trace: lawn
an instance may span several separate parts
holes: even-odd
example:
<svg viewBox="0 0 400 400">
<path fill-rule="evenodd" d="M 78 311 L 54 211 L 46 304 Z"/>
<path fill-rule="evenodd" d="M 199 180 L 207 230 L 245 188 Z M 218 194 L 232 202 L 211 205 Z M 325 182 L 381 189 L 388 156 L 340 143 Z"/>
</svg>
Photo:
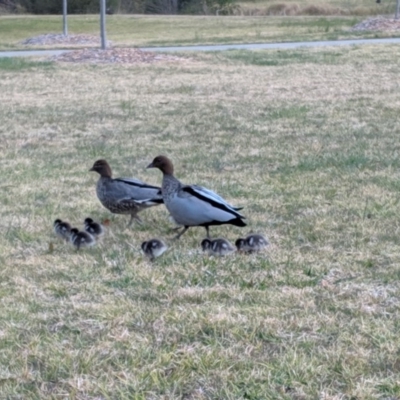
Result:
<svg viewBox="0 0 400 400">
<path fill-rule="evenodd" d="M 291 41 L 334 40 L 338 39 L 382 37 L 398 36 L 398 31 L 351 31 L 350 28 L 367 17 L 365 16 L 228 16 L 224 17 L 184 16 L 112 15 L 107 18 L 107 38 L 112 41 L 114 46 L 157 46 L 236 43 L 285 42 Z M 25 39 L 47 33 L 62 33 L 62 16 L 4 16 L 0 18 L 0 49 L 51 48 L 62 48 L 60 44 L 49 46 L 25 46 L 20 43 Z M 69 34 L 90 34 L 99 36 L 99 17 L 95 15 L 73 15 L 68 18 Z"/>
<path fill-rule="evenodd" d="M 4 399 L 395 399 L 400 397 L 399 329 L 400 319 L 399 129 L 399 47 L 374 46 L 286 51 L 231 51 L 223 53 L 181 55 L 181 61 L 126 66 L 58 64 L 49 62 L 0 59 L 0 147 L 1 153 L 0 234 L 0 391 Z M 204 228 L 192 228 L 175 243 L 167 210 L 162 206 L 141 213 L 144 223 L 127 228 L 128 216 L 111 215 L 95 197 L 96 174 L 88 171 L 96 159 L 106 158 L 117 176 L 131 176 L 160 185 L 161 172 L 144 168 L 159 154 L 166 154 L 174 161 L 176 176 L 184 182 L 204 185 L 243 209 L 248 226 L 244 228 L 225 226 L 211 228 L 211 234 L 233 240 L 252 231 L 267 234 L 271 244 L 265 252 L 249 256 L 237 254 L 224 258 L 208 257 L 199 251 Z M 54 237 L 51 223 L 59 217 L 81 227 L 86 216 L 99 220 L 111 220 L 104 238 L 95 248 L 78 251 Z M 152 237 L 164 238 L 171 248 L 153 264 L 145 260 L 139 249 L 142 241 Z"/>
</svg>

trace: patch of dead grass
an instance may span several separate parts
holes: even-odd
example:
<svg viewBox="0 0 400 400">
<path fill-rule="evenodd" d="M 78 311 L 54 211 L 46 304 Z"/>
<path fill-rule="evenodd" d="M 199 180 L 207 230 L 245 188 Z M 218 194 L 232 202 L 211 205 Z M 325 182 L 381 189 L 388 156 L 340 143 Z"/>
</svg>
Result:
<svg viewBox="0 0 400 400">
<path fill-rule="evenodd" d="M 281 2 L 259 0 L 254 2 L 245 1 L 241 2 L 238 12 L 244 15 L 250 15 L 299 16 L 367 16 L 394 13 L 393 5 L 387 3 L 376 4 L 366 1 L 352 1 L 330 0 L 326 1 L 292 0 Z"/>
</svg>

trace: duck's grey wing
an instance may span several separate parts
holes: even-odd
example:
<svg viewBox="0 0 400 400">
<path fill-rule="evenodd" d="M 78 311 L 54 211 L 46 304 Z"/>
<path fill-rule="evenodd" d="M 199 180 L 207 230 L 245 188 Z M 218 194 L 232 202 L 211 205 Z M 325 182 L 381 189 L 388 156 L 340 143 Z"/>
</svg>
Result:
<svg viewBox="0 0 400 400">
<path fill-rule="evenodd" d="M 217 209 L 230 213 L 235 217 L 244 219 L 246 218 L 237 211 L 239 210 L 226 202 L 223 198 L 212 191 L 203 187 L 195 185 L 185 185 L 180 190 L 184 193 L 186 193 L 202 201 L 211 205 Z"/>
<path fill-rule="evenodd" d="M 156 186 L 150 185 L 141 181 L 137 179 L 131 178 L 119 178 L 112 181 L 113 190 L 116 196 L 118 196 L 121 201 L 134 201 L 140 204 L 154 205 L 163 203 L 161 188 Z"/>
<path fill-rule="evenodd" d="M 182 186 L 171 200 L 168 201 L 167 207 L 176 222 L 181 225 L 188 226 L 204 226 L 224 224 L 225 223 L 238 224 L 238 226 L 246 226 L 242 220 L 244 217 L 226 203 L 219 201 L 219 198 L 215 198 L 200 192 L 191 186 Z"/>
<path fill-rule="evenodd" d="M 222 203 L 224 203 L 231 208 L 236 211 L 243 209 L 243 207 L 235 207 L 226 202 L 223 198 L 216 193 L 209 189 L 198 185 L 191 185 L 191 187 L 199 193 L 201 193 L 205 196 L 207 196 L 216 200 Z"/>
</svg>

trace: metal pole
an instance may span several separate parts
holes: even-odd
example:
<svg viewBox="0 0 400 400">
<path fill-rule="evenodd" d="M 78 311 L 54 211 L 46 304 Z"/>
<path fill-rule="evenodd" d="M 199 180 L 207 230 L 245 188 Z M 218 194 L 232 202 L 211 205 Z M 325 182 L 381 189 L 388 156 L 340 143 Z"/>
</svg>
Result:
<svg viewBox="0 0 400 400">
<path fill-rule="evenodd" d="M 106 34 L 105 25 L 106 23 L 105 19 L 106 11 L 106 0 L 100 0 L 100 23 L 101 43 L 101 47 L 103 50 L 106 49 Z"/>
<path fill-rule="evenodd" d="M 399 17 L 399 16 L 400 0 L 397 0 L 396 5 L 395 19 L 398 19 Z"/>
<path fill-rule="evenodd" d="M 63 0 L 63 34 L 64 36 L 68 36 L 67 16 L 67 0 Z"/>
</svg>

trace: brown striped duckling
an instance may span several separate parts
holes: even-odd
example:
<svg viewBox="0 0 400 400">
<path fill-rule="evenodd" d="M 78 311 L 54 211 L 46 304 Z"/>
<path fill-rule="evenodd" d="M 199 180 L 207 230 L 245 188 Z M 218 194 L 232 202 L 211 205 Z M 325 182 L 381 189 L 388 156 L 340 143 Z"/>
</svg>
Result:
<svg viewBox="0 0 400 400">
<path fill-rule="evenodd" d="M 155 258 L 159 257 L 166 251 L 168 247 L 167 246 L 162 240 L 155 238 L 150 240 L 146 241 L 141 244 L 141 248 L 143 252 L 150 260 L 150 261 L 154 261 Z"/>
<path fill-rule="evenodd" d="M 146 168 L 158 168 L 163 173 L 162 188 L 162 195 L 165 205 L 176 223 L 183 226 L 182 231 L 175 237 L 178 238 L 183 234 L 191 227 L 198 226 L 202 226 L 206 229 L 208 238 L 210 237 L 209 230 L 210 226 L 215 225 L 230 224 L 241 227 L 246 226 L 244 221 L 245 217 L 238 212 L 242 208 L 237 208 L 231 205 L 218 195 L 209 189 L 195 185 L 185 185 L 173 176 L 174 170 L 172 162 L 165 156 L 157 156 Z"/>
<path fill-rule="evenodd" d="M 68 241 L 70 237 L 71 227 L 71 225 L 67 222 L 60 219 L 56 219 L 53 224 L 53 228 L 56 235 L 62 239 Z"/>
<path fill-rule="evenodd" d="M 250 253 L 257 252 L 268 246 L 269 243 L 265 236 L 264 236 L 260 234 L 251 234 L 244 238 L 238 238 L 235 243 L 236 247 L 239 252 Z"/>
<path fill-rule="evenodd" d="M 131 217 L 128 226 L 131 225 L 134 219 L 140 222 L 142 221 L 137 214 L 144 209 L 162 204 L 163 200 L 160 187 L 153 186 L 134 178 L 119 178 L 113 179 L 111 168 L 106 160 L 97 160 L 89 171 L 94 171 L 101 174 L 96 187 L 97 196 L 103 206 L 113 213 L 120 214 L 129 214 Z"/>
<path fill-rule="evenodd" d="M 86 232 L 97 238 L 102 236 L 104 233 L 104 229 L 103 225 L 94 221 L 90 218 L 86 218 L 84 221 L 84 228 Z"/>
<path fill-rule="evenodd" d="M 71 244 L 78 250 L 82 247 L 89 247 L 93 246 L 96 242 L 94 237 L 89 233 L 84 231 L 80 231 L 76 228 L 72 228 L 74 229 L 71 229 L 70 240 Z"/>
<path fill-rule="evenodd" d="M 216 239 L 212 240 L 208 238 L 206 238 L 201 242 L 201 246 L 203 251 L 207 251 L 209 255 L 222 256 L 228 255 L 236 250 L 235 248 L 227 239 L 221 238 Z"/>
</svg>

